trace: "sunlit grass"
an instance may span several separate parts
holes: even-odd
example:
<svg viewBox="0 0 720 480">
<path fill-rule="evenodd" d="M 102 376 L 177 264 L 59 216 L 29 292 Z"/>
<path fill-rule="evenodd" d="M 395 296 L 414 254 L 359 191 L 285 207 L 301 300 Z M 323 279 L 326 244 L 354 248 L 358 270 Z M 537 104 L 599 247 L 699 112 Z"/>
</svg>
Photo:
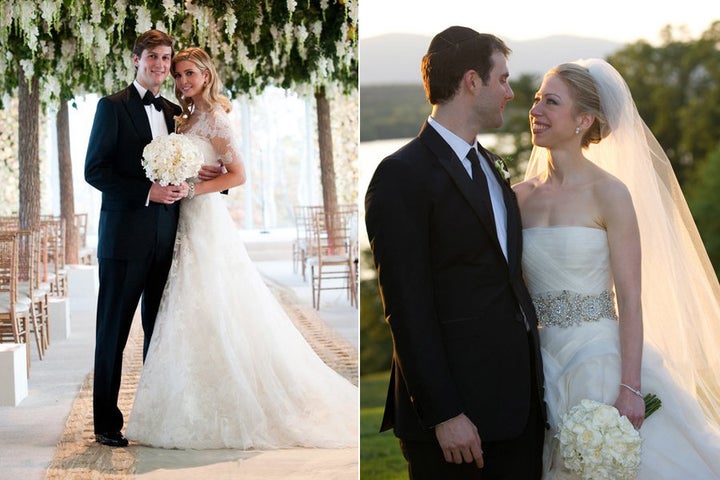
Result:
<svg viewBox="0 0 720 480">
<path fill-rule="evenodd" d="M 389 377 L 389 372 L 380 373 L 362 376 L 360 381 L 361 387 L 361 412 L 360 475 L 362 480 L 407 480 L 407 465 L 400 451 L 398 442 L 390 430 L 379 434 L 379 429 L 383 413 Z"/>
</svg>

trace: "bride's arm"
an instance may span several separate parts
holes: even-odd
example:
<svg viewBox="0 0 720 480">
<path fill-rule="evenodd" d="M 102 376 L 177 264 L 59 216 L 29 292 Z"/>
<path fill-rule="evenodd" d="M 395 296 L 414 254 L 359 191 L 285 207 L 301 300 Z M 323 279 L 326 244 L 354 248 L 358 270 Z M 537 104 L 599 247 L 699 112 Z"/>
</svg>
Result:
<svg viewBox="0 0 720 480">
<path fill-rule="evenodd" d="M 242 161 L 235 161 L 235 162 L 224 164 L 227 172 L 218 176 L 211 180 L 202 181 L 195 184 L 195 195 L 198 195 L 207 193 L 220 192 L 244 184 L 246 179 L 244 167 Z"/>
<path fill-rule="evenodd" d="M 228 117 L 224 112 L 217 111 L 209 116 L 210 142 L 227 172 L 212 179 L 203 181 L 196 184 L 194 194 L 198 195 L 206 193 L 219 192 L 244 184 L 246 180 L 246 175 L 242 159 L 234 140 L 233 130 Z"/>
<path fill-rule="evenodd" d="M 621 376 L 618 395 L 615 405 L 621 415 L 625 415 L 636 428 L 640 427 L 644 419 L 645 408 L 643 398 L 636 393 L 641 390 L 641 369 L 643 337 L 641 294 L 641 252 L 639 231 L 636 216 L 631 197 L 625 185 L 616 180 L 603 187 L 601 203 L 607 230 L 610 253 L 610 263 L 616 291 L 618 307 L 621 356 Z"/>
</svg>

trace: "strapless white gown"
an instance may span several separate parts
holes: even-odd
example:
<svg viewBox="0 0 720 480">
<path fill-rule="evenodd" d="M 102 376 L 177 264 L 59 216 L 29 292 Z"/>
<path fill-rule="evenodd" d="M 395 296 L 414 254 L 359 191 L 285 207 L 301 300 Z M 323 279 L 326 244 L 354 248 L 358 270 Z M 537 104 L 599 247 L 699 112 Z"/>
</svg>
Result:
<svg viewBox="0 0 720 480">
<path fill-rule="evenodd" d="M 524 229 L 523 267 L 530 293 L 533 297 L 541 324 L 540 339 L 545 377 L 546 398 L 551 429 L 545 438 L 544 479 L 575 479 L 564 467 L 554 437 L 560 416 L 585 398 L 613 405 L 619 392 L 620 376 L 620 353 L 618 323 L 614 313 L 607 235 L 604 230 L 582 227 L 540 227 Z M 654 393 L 662 400 L 662 407 L 645 421 L 640 430 L 643 439 L 641 465 L 638 480 L 703 480 L 720 479 L 720 432 L 709 426 L 699 406 L 689 394 L 673 382 L 658 352 L 646 343 L 643 351 L 642 386 L 643 393 Z"/>
<path fill-rule="evenodd" d="M 358 388 L 326 365 L 309 346 L 267 287 L 248 255 L 221 195 L 216 192 L 182 200 L 175 254 L 126 432 L 127 438 L 149 446 L 186 449 L 268 449 L 300 446 L 329 448 L 350 447 L 358 444 L 359 405 Z M 217 157 L 208 141 L 197 137 L 208 163 L 214 163 Z"/>
</svg>

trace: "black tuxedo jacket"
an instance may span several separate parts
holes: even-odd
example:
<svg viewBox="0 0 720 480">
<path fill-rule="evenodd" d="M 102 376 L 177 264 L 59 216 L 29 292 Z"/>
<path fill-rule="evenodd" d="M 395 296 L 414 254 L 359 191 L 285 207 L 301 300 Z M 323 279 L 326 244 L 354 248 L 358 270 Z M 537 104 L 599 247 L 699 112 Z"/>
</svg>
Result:
<svg viewBox="0 0 720 480">
<path fill-rule="evenodd" d="M 133 84 L 125 89 L 99 101 L 90 137 L 85 166 L 85 177 L 87 182 L 102 192 L 102 202 L 98 233 L 98 258 L 131 259 L 142 259 L 154 248 L 157 238 L 170 235 L 174 238 L 179 212 L 179 201 L 172 205 L 166 205 L 150 202 L 149 206 L 145 206 L 152 182 L 146 177 L 141 161 L 143 149 L 152 139 L 151 129 L 143 103 Z M 174 132 L 174 116 L 181 113 L 180 107 L 164 99 L 163 111 L 169 132 Z"/>
<path fill-rule="evenodd" d="M 503 255 L 491 215 L 491 207 L 483 198 L 451 148 L 431 126 L 425 123 L 418 137 L 382 161 L 371 180 L 366 197 L 366 225 L 375 260 L 386 319 L 391 328 L 394 350 L 392 372 L 382 429 L 393 428 L 398 437 L 416 440 L 432 439 L 434 426 L 463 412 L 476 424 L 483 442 L 516 438 L 527 424 L 531 399 L 531 375 L 536 375 L 540 386 L 539 399 L 543 399 L 541 359 L 536 355 L 536 369 L 532 373 L 525 317 L 530 327 L 530 335 L 538 353 L 537 318 L 521 272 L 522 231 L 517 203 L 510 186 L 499 177 L 507 210 L 508 260 Z M 497 157 L 484 151 L 493 163 Z"/>
</svg>

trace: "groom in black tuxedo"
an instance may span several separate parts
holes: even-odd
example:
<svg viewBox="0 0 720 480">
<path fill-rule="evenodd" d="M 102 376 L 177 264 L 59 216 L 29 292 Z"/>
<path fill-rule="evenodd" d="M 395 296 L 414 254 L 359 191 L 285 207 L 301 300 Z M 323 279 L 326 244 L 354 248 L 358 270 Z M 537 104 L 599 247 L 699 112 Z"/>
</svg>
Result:
<svg viewBox="0 0 720 480">
<path fill-rule="evenodd" d="M 125 446 L 129 443 L 122 434 L 123 416 L 117 405 L 122 369 L 122 359 L 134 314 L 141 298 L 142 323 L 144 332 L 144 356 L 147 351 L 171 262 L 179 213 L 179 200 L 188 194 L 187 184 L 164 187 L 147 179 L 141 163 L 143 149 L 154 138 L 174 131 L 174 117 L 182 112 L 180 107 L 159 96 L 159 90 L 169 74 L 173 50 L 173 39 L 163 32 L 151 30 L 137 38 L 132 54 L 136 70 L 136 80 L 125 89 L 99 101 L 89 140 L 85 166 L 85 180 L 103 193 L 98 232 L 99 291 L 97 312 L 93 402 L 95 435 L 98 442 L 111 446 Z"/>
<path fill-rule="evenodd" d="M 540 479 L 544 429 L 543 382 L 535 311 L 521 274 L 522 231 L 516 199 L 504 175 L 502 160 L 476 143 L 479 132 L 502 126 L 504 105 L 514 96 L 508 82 L 507 57 L 511 51 L 499 38 L 463 27 L 451 27 L 434 37 L 421 64 L 426 95 L 433 108 L 418 137 L 380 163 L 370 183 L 366 197 L 366 225 L 376 265 L 386 319 L 391 329 L 394 349 L 393 364 L 382 429 L 392 428 L 399 438 L 412 480 L 483 479 Z"/>
</svg>

